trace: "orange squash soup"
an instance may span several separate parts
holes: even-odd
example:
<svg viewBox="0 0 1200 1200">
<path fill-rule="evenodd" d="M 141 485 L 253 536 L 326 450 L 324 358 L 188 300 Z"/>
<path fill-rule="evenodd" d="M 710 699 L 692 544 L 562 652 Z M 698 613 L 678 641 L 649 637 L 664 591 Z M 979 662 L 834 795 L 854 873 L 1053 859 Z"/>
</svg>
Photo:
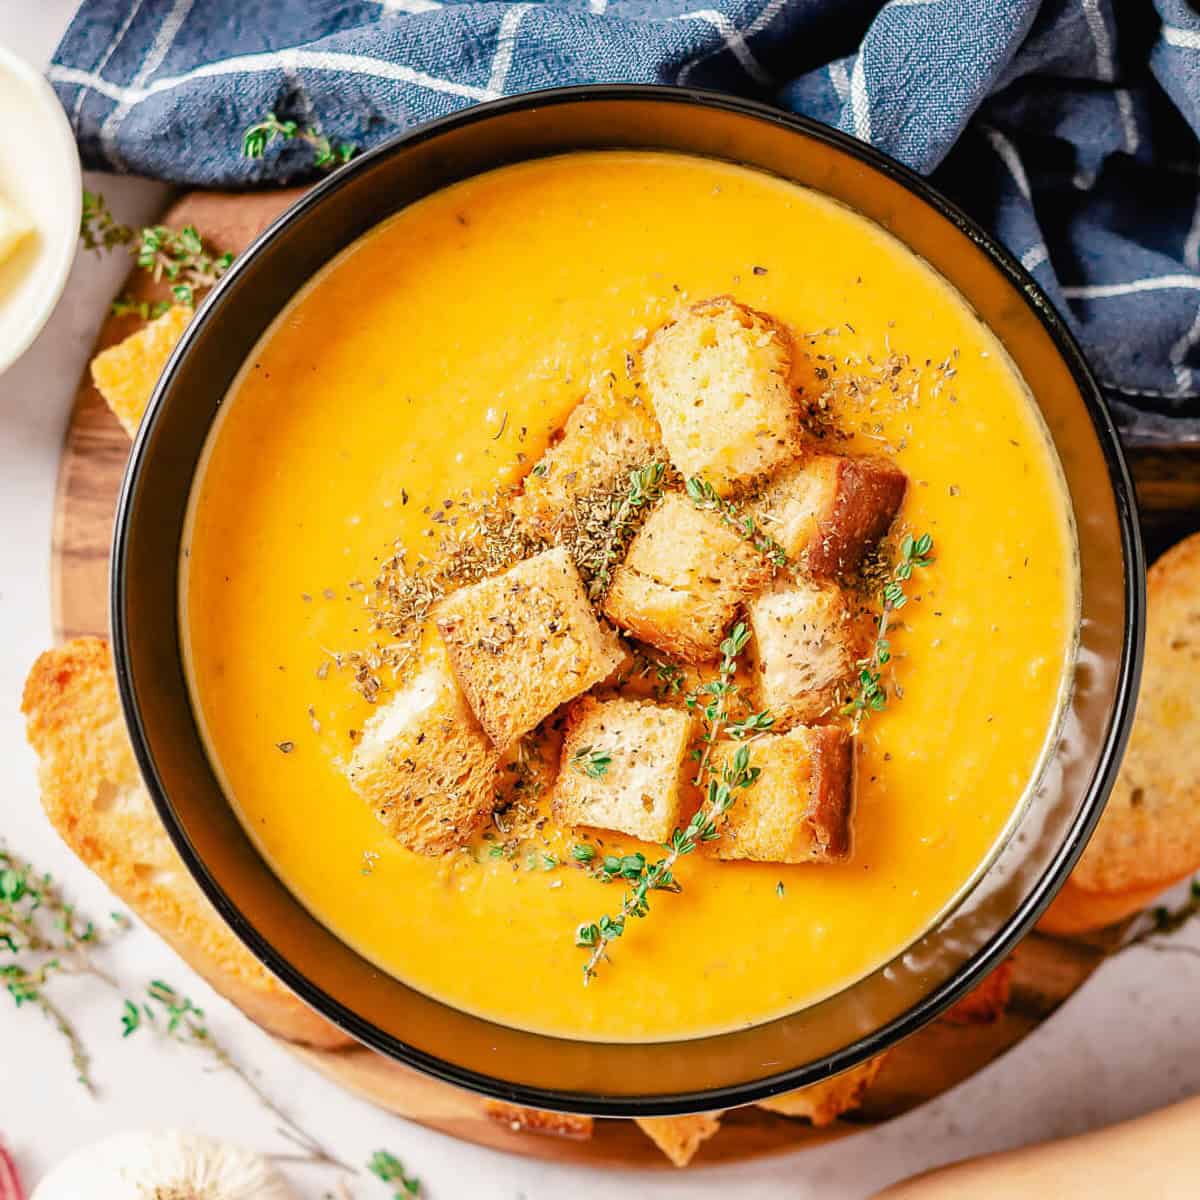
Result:
<svg viewBox="0 0 1200 1200">
<path fill-rule="evenodd" d="M 1053 744 L 1076 643 L 1075 539 L 1056 456 L 1025 385 L 996 339 L 944 279 L 876 225 L 813 191 L 734 165 L 666 153 L 577 152 L 478 175 L 410 206 L 356 242 L 299 294 L 259 343 L 227 397 L 197 478 L 181 568 L 186 657 L 193 700 L 214 764 L 240 819 L 275 872 L 325 925 L 384 970 L 445 1002 L 514 1026 L 583 1039 L 650 1040 L 698 1036 L 767 1020 L 836 992 L 909 946 L 987 865 Z M 622 469 L 614 492 L 570 501 L 571 548 L 514 534 L 549 481 L 575 485 L 566 439 L 609 453 L 603 405 L 615 394 L 663 446 L 652 472 Z M 615 936 L 625 896 L 724 783 L 731 793 L 705 838 L 694 836 Z M 373 746 L 387 772 L 442 771 L 455 798 L 406 794 L 407 810 L 358 766 Z M 762 497 L 779 473 L 797 469 L 832 495 L 820 533 L 814 482 L 799 501 L 807 542 Z M 457 564 L 462 591 L 433 569 L 448 547 L 481 529 L 495 540 Z M 387 759 L 387 742 L 437 690 L 440 719 Z M 535 623 L 534 660 L 511 659 Z M 797 422 L 804 451 L 774 429 Z M 792 578 L 801 558 L 817 581 Z M 684 564 L 693 543 L 708 566 Z"/>
</svg>

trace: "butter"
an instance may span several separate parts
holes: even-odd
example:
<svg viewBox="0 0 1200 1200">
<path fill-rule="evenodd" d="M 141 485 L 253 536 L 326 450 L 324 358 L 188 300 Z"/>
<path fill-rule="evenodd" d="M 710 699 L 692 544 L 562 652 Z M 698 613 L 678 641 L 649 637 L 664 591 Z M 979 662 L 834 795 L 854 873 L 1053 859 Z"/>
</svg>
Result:
<svg viewBox="0 0 1200 1200">
<path fill-rule="evenodd" d="M 21 210 L 0 195 L 0 266 L 12 258 L 23 241 L 33 232 L 34 226 Z"/>
</svg>

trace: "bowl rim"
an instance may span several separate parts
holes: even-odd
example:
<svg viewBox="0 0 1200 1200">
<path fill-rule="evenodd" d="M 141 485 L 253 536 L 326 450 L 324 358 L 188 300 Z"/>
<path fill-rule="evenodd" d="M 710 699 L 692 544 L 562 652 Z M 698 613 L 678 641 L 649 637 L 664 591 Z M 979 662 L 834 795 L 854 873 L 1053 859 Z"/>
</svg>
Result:
<svg viewBox="0 0 1200 1200">
<path fill-rule="evenodd" d="M 25 88 L 31 100 L 39 105 L 47 129 L 52 131 L 53 145 L 49 148 L 58 158 L 73 186 L 61 206 L 61 222 L 55 222 L 53 246 L 49 250 L 52 269 L 50 286 L 45 290 L 43 305 L 29 314 L 20 332 L 9 344 L 0 346 L 0 376 L 17 362 L 33 344 L 46 326 L 63 294 L 76 257 L 82 208 L 82 169 L 73 131 L 66 113 L 49 83 L 26 59 L 0 44 L 0 72 L 8 73 Z"/>
<path fill-rule="evenodd" d="M 1115 424 L 1093 374 L 1067 324 L 1018 259 L 922 177 L 873 146 L 818 121 L 758 102 L 708 90 L 656 84 L 598 84 L 552 88 L 479 104 L 420 125 L 364 153 L 313 186 L 251 243 L 204 301 L 162 373 L 132 447 L 118 500 L 110 569 L 110 606 L 114 663 L 120 698 L 138 764 L 158 813 L 186 866 L 209 900 L 255 957 L 311 1008 L 369 1048 L 439 1080 L 490 1097 L 530 1107 L 606 1117 L 644 1117 L 739 1107 L 842 1072 L 885 1050 L 937 1017 L 999 965 L 1044 912 L 1080 857 L 1102 813 L 1128 741 L 1141 674 L 1145 630 L 1146 572 L 1133 486 Z M 494 114 L 595 100 L 664 102 L 719 110 L 771 123 L 847 154 L 909 191 L 968 237 L 1003 274 L 1040 321 L 1079 390 L 1107 468 L 1120 532 L 1125 618 L 1112 702 L 1090 786 L 1072 823 L 1034 886 L 992 938 L 945 980 L 903 1013 L 823 1059 L 817 1075 L 810 1065 L 732 1085 L 668 1095 L 613 1097 L 516 1083 L 457 1065 L 389 1035 L 311 982 L 263 937 L 230 899 L 193 848 L 160 781 L 134 687 L 125 600 L 128 539 L 135 490 L 149 437 L 183 357 L 223 294 L 253 257 L 305 214 L 378 161 L 455 128 L 490 119 Z"/>
</svg>

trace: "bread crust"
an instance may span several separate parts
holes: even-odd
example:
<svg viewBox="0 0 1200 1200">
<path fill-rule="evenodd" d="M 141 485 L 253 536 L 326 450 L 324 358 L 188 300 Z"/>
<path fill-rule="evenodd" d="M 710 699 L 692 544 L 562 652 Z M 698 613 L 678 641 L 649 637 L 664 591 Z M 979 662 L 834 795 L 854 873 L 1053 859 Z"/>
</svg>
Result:
<svg viewBox="0 0 1200 1200">
<path fill-rule="evenodd" d="M 791 1118 L 807 1118 L 815 1128 L 829 1126 L 840 1116 L 860 1107 L 867 1091 L 878 1075 L 887 1056 L 885 1052 L 835 1076 L 815 1084 L 758 1102 L 756 1107 Z"/>
<path fill-rule="evenodd" d="M 1152 894 L 1200 867 L 1200 739 L 1194 732 L 1200 725 L 1200 534 L 1195 534 L 1169 550 L 1149 569 L 1146 653 L 1136 715 L 1125 757 L 1103 816 L 1070 880 L 1080 897 L 1093 892 L 1101 901 L 1125 893 Z M 1098 912 L 1107 917 L 1113 906 L 1098 902 Z"/>
<path fill-rule="evenodd" d="M 292 995 L 233 934 L 195 883 L 169 838 L 140 777 L 119 704 L 109 645 L 105 640 L 85 636 L 39 656 L 27 678 L 22 704 L 28 739 L 38 755 L 42 803 L 49 820 L 69 847 L 107 886 L 217 990 L 260 1026 L 282 1038 L 329 1050 L 353 1044 L 351 1039 Z"/>
<path fill-rule="evenodd" d="M 582 1141 L 591 1138 L 594 1130 L 594 1119 L 589 1116 L 546 1111 L 519 1106 L 496 1100 L 488 1100 L 485 1105 L 485 1113 L 489 1119 L 517 1133 L 532 1133 Z"/>
<path fill-rule="evenodd" d="M 636 1123 L 677 1168 L 685 1167 L 693 1158 L 703 1143 L 715 1135 L 719 1131 L 721 1112 L 650 1118 L 635 1118 Z"/>
<path fill-rule="evenodd" d="M 1012 987 L 1013 963 L 1010 957 L 992 971 L 984 980 L 944 1012 L 940 1019 L 954 1025 L 993 1024 L 1001 1018 L 1007 1009 L 1011 997 Z"/>
<path fill-rule="evenodd" d="M 586 597 L 581 578 L 566 548 L 556 547 L 517 564 L 504 573 L 457 590 L 438 604 L 432 613 L 460 687 L 485 732 L 502 752 L 562 705 L 606 678 L 624 659 L 615 635 L 599 623 Z"/>
</svg>

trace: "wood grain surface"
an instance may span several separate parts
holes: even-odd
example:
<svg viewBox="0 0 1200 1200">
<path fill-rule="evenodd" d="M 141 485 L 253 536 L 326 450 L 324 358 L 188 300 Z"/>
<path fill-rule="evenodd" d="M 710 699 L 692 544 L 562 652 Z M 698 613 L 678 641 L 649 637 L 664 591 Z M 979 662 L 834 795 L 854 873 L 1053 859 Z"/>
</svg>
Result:
<svg viewBox="0 0 1200 1200">
<path fill-rule="evenodd" d="M 1113 946 L 1115 935 L 1066 940 L 1034 933 L 1015 952 L 1012 1000 L 1005 1014 L 992 1024 L 954 1025 L 939 1020 L 908 1039 L 892 1052 L 859 1111 L 823 1130 L 753 1108 L 726 1115 L 720 1133 L 701 1148 L 696 1163 L 716 1163 L 789 1150 L 843 1136 L 908 1111 L 963 1081 L 1023 1038 L 1083 984 Z M 86 374 L 81 383 L 63 449 L 56 500 L 52 556 L 53 627 L 57 639 L 108 632 L 108 559 L 114 510 L 130 444 Z M 631 1121 L 598 1121 L 592 1138 L 579 1140 L 523 1131 L 479 1097 L 430 1079 L 361 1047 L 333 1053 L 288 1045 L 288 1049 L 320 1073 L 380 1107 L 472 1143 L 543 1158 L 594 1164 L 667 1166 L 666 1160 Z M 1200 526 L 1200 447 L 1132 454 L 1149 547 L 1154 552 Z M 193 222 L 218 249 L 240 251 L 300 193 L 277 192 L 248 195 L 201 193 L 184 196 L 163 218 L 172 227 Z M 139 326 L 137 317 L 110 317 L 101 329 L 97 349 L 113 344 Z M 128 293 L 138 298 L 160 299 L 166 290 L 143 277 L 129 280 Z"/>
</svg>

